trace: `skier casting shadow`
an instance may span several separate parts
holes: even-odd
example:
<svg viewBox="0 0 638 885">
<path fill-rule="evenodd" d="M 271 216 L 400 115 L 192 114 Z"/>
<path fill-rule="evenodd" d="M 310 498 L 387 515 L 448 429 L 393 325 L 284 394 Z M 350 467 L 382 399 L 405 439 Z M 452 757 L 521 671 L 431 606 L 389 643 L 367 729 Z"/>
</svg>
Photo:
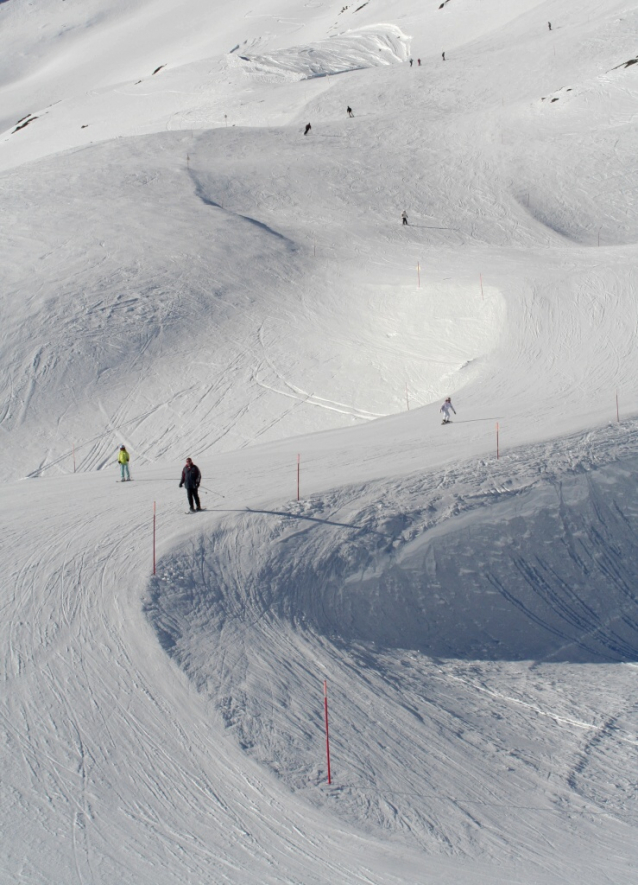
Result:
<svg viewBox="0 0 638 885">
<path fill-rule="evenodd" d="M 310 123 L 308 123 L 305 127 L 304 131 L 304 135 L 307 135 L 311 129 L 312 128 Z"/>
<path fill-rule="evenodd" d="M 447 397 L 445 401 L 440 410 L 444 415 L 442 423 L 443 424 L 451 423 L 450 412 L 451 410 L 456 416 L 456 412 L 451 402 L 451 398 Z"/>
</svg>

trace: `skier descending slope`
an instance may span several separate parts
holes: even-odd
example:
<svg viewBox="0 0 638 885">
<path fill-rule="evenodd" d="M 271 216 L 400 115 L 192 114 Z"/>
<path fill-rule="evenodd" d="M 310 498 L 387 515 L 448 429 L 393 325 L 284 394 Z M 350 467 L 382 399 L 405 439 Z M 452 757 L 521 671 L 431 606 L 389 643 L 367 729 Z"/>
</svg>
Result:
<svg viewBox="0 0 638 885">
<path fill-rule="evenodd" d="M 446 397 L 445 401 L 440 410 L 440 412 L 444 413 L 444 417 L 442 423 L 443 424 L 451 423 L 450 412 L 451 410 L 456 416 L 456 412 L 451 402 L 451 397 Z"/>
<path fill-rule="evenodd" d="M 179 487 L 185 486 L 187 493 L 190 511 L 200 511 L 202 510 L 198 493 L 198 489 L 201 481 L 201 473 L 199 469 L 193 462 L 191 458 L 187 458 L 182 473 Z M 192 505 L 196 504 L 196 508 Z"/>
</svg>

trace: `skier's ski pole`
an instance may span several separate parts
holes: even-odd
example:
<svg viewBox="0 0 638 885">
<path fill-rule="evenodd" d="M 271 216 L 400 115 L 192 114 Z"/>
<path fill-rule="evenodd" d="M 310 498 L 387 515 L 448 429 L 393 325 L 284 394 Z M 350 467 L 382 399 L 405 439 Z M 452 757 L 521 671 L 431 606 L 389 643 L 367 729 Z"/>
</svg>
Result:
<svg viewBox="0 0 638 885">
<path fill-rule="evenodd" d="M 222 498 L 225 498 L 225 495 L 217 491 L 209 489 L 210 488 L 203 486 L 199 486 L 203 489 L 209 492 Z"/>
</svg>

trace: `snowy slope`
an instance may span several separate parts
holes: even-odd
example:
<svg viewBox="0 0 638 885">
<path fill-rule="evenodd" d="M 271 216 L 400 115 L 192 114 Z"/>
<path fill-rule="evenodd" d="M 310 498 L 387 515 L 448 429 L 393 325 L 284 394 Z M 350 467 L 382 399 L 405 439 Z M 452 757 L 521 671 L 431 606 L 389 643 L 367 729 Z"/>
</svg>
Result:
<svg viewBox="0 0 638 885">
<path fill-rule="evenodd" d="M 7 2 L 0 4 L 0 200 L 3 220 L 0 426 L 2 430 L 2 676 L 0 776 L 0 882 L 575 883 L 633 883 L 636 867 L 637 577 L 635 215 L 636 4 L 632 1 L 447 0 L 301 4 L 276 0 L 235 8 L 202 0 Z M 187 453 L 202 467 L 205 515 L 188 517 L 178 472 Z M 322 680 L 330 692 L 333 785 L 325 784 Z M 116 486 L 115 451 L 123 441 L 132 453 L 133 484 Z M 153 503 L 158 513 L 158 575 L 150 577 Z M 449 392 L 459 414 L 442 429 L 438 408 Z"/>
</svg>

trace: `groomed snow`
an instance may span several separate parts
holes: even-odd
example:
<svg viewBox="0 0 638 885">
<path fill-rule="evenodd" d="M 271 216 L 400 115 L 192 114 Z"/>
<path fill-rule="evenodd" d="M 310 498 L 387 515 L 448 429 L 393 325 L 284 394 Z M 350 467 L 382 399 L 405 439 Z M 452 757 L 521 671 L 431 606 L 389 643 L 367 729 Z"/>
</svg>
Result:
<svg viewBox="0 0 638 885">
<path fill-rule="evenodd" d="M 0 330 L 1 530 L 0 883 L 189 883 L 623 885 L 636 881 L 638 817 L 638 484 L 636 130 L 638 6 L 631 0 L 427 0 L 371 0 L 353 5 L 264 0 L 253 6 L 184 0 L 8 0 L 0 5 L 0 176 L 2 311 Z M 201 467 L 204 514 L 191 516 L 178 479 L 187 454 Z M 323 682 L 330 705 L 332 784 L 326 782 Z M 121 443 L 131 451 L 133 483 L 120 484 L 115 457 Z M 449 393 L 458 414 L 442 428 L 439 407 Z M 153 506 L 157 513 L 157 575 L 151 575 Z"/>
</svg>

